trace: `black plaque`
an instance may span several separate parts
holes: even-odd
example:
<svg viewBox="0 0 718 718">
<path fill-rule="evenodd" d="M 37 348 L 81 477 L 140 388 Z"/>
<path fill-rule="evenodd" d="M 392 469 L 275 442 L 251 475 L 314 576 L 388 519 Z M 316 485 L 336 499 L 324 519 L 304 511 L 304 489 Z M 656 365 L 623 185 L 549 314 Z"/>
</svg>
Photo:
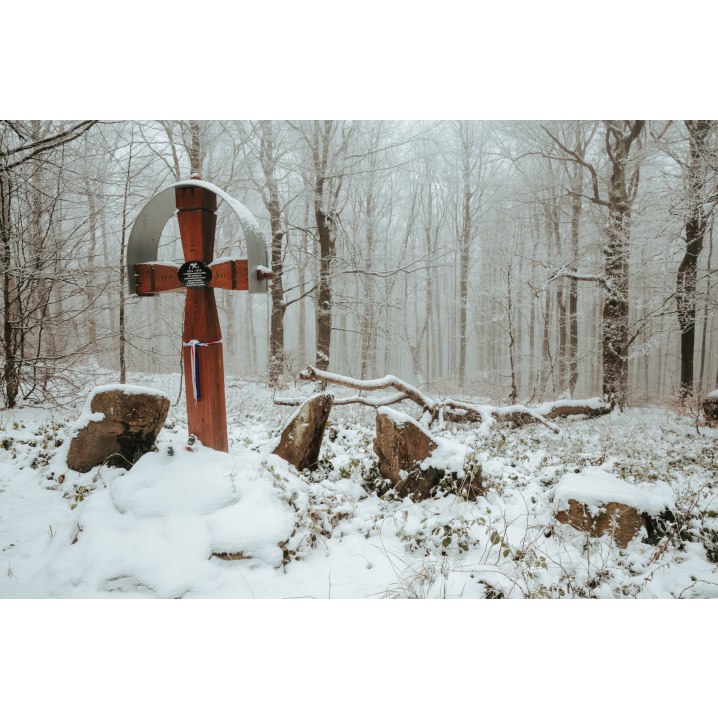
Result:
<svg viewBox="0 0 718 718">
<path fill-rule="evenodd" d="M 178 277 L 181 284 L 188 288 L 204 288 L 210 285 L 212 277 L 212 271 L 209 266 L 200 261 L 190 261 L 182 265 L 178 271 Z"/>
</svg>

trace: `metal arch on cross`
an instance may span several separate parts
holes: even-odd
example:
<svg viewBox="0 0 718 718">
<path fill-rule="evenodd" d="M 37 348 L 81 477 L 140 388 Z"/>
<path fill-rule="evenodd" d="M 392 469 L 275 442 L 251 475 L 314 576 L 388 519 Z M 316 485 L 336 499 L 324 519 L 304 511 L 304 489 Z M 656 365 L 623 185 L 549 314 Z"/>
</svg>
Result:
<svg viewBox="0 0 718 718">
<path fill-rule="evenodd" d="M 224 452 L 228 451 L 223 359 L 220 325 L 214 294 L 214 288 L 246 291 L 266 294 L 269 290 L 268 281 L 275 275 L 269 269 L 267 248 L 255 219 L 246 207 L 215 185 L 195 179 L 172 185 L 156 195 L 147 203 L 134 222 L 127 246 L 127 273 L 130 296 L 147 297 L 166 292 L 186 291 L 183 345 L 189 433 L 196 435 L 203 445 Z M 218 196 L 224 200 L 240 221 L 246 241 L 248 258 L 213 261 Z M 175 262 L 158 262 L 157 255 L 162 231 L 176 211 L 178 219 L 185 263 L 181 267 Z"/>
</svg>

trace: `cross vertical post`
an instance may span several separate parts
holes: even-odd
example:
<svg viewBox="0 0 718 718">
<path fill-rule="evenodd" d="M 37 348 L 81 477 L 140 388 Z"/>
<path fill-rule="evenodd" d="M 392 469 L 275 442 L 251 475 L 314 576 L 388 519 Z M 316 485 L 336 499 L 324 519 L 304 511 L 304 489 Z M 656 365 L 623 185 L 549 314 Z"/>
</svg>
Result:
<svg viewBox="0 0 718 718">
<path fill-rule="evenodd" d="M 219 342 L 222 338 L 213 287 L 187 288 L 186 293 L 184 330 L 183 335 L 183 356 L 188 419 L 188 431 L 199 439 L 203 445 L 224 452 L 228 451 L 223 358 L 222 343 L 195 347 L 199 379 L 200 394 L 196 402 L 193 389 L 192 362 L 192 347 L 187 345 L 192 341 L 205 342 Z M 215 237 L 217 201 L 215 193 L 202 187 L 177 187 L 175 191 L 176 207 L 185 262 L 199 261 L 209 265 L 213 261 Z"/>
<path fill-rule="evenodd" d="M 151 297 L 167 292 L 186 291 L 182 355 L 185 377 L 189 434 L 195 435 L 204 446 L 228 453 L 223 355 L 220 326 L 214 293 L 214 289 L 247 291 L 251 294 L 267 294 L 274 273 L 266 266 L 269 262 L 266 244 L 258 224 L 249 210 L 219 187 L 195 177 L 166 188 L 150 199 L 134 221 L 126 252 L 128 290 L 130 296 Z M 247 259 L 229 257 L 213 263 L 218 196 L 224 201 L 239 222 L 246 242 Z M 185 263 L 176 260 L 158 261 L 158 251 L 163 230 L 175 214 L 178 219 Z"/>
</svg>

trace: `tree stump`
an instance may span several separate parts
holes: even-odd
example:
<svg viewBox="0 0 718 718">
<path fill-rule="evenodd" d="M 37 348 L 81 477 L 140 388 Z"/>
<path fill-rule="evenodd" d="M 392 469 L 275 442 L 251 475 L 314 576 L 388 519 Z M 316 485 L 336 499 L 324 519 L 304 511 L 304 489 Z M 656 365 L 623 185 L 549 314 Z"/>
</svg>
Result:
<svg viewBox="0 0 718 718">
<path fill-rule="evenodd" d="M 161 392 L 147 388 L 127 385 L 97 387 L 88 398 L 81 416 L 75 424 L 76 434 L 72 437 L 67 457 L 67 465 L 69 469 L 84 473 L 99 465 L 105 464 L 129 469 L 138 458 L 150 450 L 165 422 L 170 405 L 169 399 Z"/>
<path fill-rule="evenodd" d="M 306 401 L 293 416 L 282 432 L 279 444 L 273 453 L 279 456 L 296 467 L 299 471 L 314 468 L 317 462 L 326 425 L 333 403 L 333 395 L 326 393 L 321 393 L 315 395 Z"/>
</svg>

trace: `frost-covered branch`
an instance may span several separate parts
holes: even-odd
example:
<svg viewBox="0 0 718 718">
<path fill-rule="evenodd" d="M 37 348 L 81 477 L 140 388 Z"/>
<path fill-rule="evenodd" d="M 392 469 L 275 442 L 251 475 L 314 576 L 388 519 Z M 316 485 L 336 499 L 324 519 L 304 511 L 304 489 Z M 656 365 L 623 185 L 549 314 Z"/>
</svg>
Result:
<svg viewBox="0 0 718 718">
<path fill-rule="evenodd" d="M 333 405 L 343 405 L 360 404 L 374 408 L 395 404 L 409 399 L 409 397 L 402 393 L 396 393 L 387 397 L 375 399 L 355 395 L 343 398 L 335 398 Z M 306 397 L 288 397 L 284 398 L 275 398 L 274 403 L 278 405 L 291 406 L 299 406 L 306 401 Z"/>
<path fill-rule="evenodd" d="M 596 204 L 609 207 L 610 203 L 600 198 L 597 173 L 593 165 L 587 161 L 576 152 L 569 149 L 554 136 L 545 126 L 541 125 L 542 128 L 555 143 L 576 162 L 588 169 L 591 175 L 592 183 L 594 194 L 591 200 Z"/>
<path fill-rule="evenodd" d="M 562 400 L 546 403 L 533 407 L 518 405 L 503 407 L 476 404 L 449 399 L 445 400 L 436 400 L 425 395 L 415 387 L 391 375 L 375 380 L 365 381 L 320 370 L 310 366 L 299 375 L 305 381 L 319 381 L 364 391 L 376 391 L 389 388 L 397 389 L 398 393 L 376 399 L 356 395 L 334 400 L 335 405 L 361 404 L 375 408 L 386 406 L 409 399 L 431 415 L 433 420 L 442 418 L 455 422 L 481 423 L 484 432 L 499 421 L 518 425 L 539 421 L 556 433 L 560 430 L 550 419 L 571 415 L 586 415 L 593 417 L 609 413 L 613 407 L 598 398 L 586 400 Z M 301 398 L 274 398 L 275 405 L 298 406 L 307 399 Z"/>
<path fill-rule="evenodd" d="M 606 278 L 601 275 L 594 275 L 586 274 L 570 271 L 560 271 L 553 275 L 546 283 L 546 285 L 557 279 L 562 278 L 570 278 L 575 279 L 578 281 L 588 281 L 597 283 L 604 287 L 607 291 L 611 292 L 611 287 Z"/>
<path fill-rule="evenodd" d="M 415 403 L 424 409 L 432 412 L 436 402 L 426 396 L 414 387 L 394 376 L 388 375 L 381 379 L 365 381 L 343 376 L 320 370 L 310 366 L 307 370 L 300 373 L 300 378 L 307 381 L 314 381 L 319 380 L 363 391 L 376 391 L 391 387 L 404 394 Z"/>
</svg>

